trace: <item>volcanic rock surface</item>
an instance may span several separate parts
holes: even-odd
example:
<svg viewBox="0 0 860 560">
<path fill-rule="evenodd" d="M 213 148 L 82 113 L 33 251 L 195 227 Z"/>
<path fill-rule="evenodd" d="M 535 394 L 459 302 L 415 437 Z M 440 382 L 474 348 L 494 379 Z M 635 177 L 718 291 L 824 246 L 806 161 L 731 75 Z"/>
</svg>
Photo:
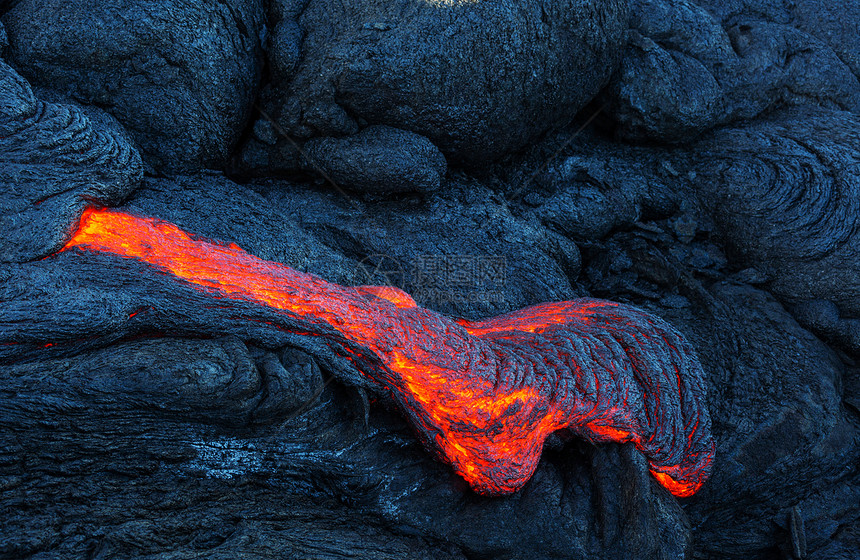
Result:
<svg viewBox="0 0 860 560">
<path fill-rule="evenodd" d="M 322 0 L 39 2 L 20 0 L 0 4 L 0 558 L 384 558 L 855 559 L 860 548 L 860 211 L 860 73 L 856 5 L 828 0 L 470 2 L 457 0 L 335 3 Z M 138 261 L 107 254 L 56 253 L 71 238 L 85 209 L 95 204 L 165 220 L 200 236 L 238 245 L 253 255 L 344 285 L 390 285 L 406 290 L 424 308 L 473 321 L 543 302 L 595 297 L 634 306 L 666 321 L 688 340 L 702 364 L 716 451 L 711 477 L 692 498 L 675 498 L 653 478 L 645 456 L 631 444 L 593 443 L 563 432 L 548 437 L 535 473 L 522 489 L 507 497 L 480 497 L 447 465 L 433 459 L 394 403 L 329 346 L 273 327 L 273 312 L 250 302 L 219 301 Z"/>
<path fill-rule="evenodd" d="M 623 0 L 431 1 L 417 0 L 334 2 L 327 0 L 274 0 L 270 9 L 274 30 L 268 41 L 273 76 L 261 95 L 263 115 L 237 161 L 240 169 L 253 174 L 280 172 L 302 167 L 297 144 L 314 137 L 338 137 L 355 134 L 369 125 L 388 125 L 429 138 L 451 162 L 479 167 L 523 147 L 548 130 L 566 125 L 604 86 L 617 65 L 624 45 L 628 7 Z M 359 161 L 365 175 L 380 165 L 369 154 Z M 377 183 L 393 183 L 387 190 L 402 190 L 391 180 L 395 174 L 378 172 Z M 338 166 L 321 157 L 317 163 L 333 175 Z M 425 166 L 436 168 L 437 155 L 429 152 Z M 397 156 L 389 165 L 400 166 L 405 164 Z M 419 188 L 426 180 L 412 179 Z"/>
<path fill-rule="evenodd" d="M 191 171 L 223 165 L 240 137 L 257 90 L 263 60 L 260 39 L 264 23 L 263 0 L 196 1 L 192 0 L 112 0 L 105 2 L 34 1 L 16 2 L 3 17 L 10 43 L 9 61 L 35 84 L 54 88 L 79 102 L 100 107 L 117 118 L 130 131 L 149 164 L 158 170 Z"/>
<path fill-rule="evenodd" d="M 860 70 L 858 66 L 858 30 L 856 25 L 840 23 L 856 22 L 859 8 L 826 1 L 782 2 L 733 2 L 646 0 L 632 0 L 629 43 L 620 68 L 607 89 L 605 98 L 619 135 L 630 139 L 672 141 L 684 141 L 718 125 L 758 116 L 778 105 L 812 104 L 860 113 Z"/>
<path fill-rule="evenodd" d="M 78 219 L 85 206 L 97 202 L 103 204 L 117 203 L 136 188 L 144 173 L 137 149 L 130 144 L 121 127 L 106 115 L 96 121 L 77 105 L 45 102 L 35 96 L 29 84 L 9 66 L 0 61 L 0 173 L 0 184 L 4 195 L 0 200 L 0 225 L 5 233 L 0 240 L 0 262 L 23 262 L 46 256 L 59 250 L 68 238 L 70 224 Z"/>
</svg>

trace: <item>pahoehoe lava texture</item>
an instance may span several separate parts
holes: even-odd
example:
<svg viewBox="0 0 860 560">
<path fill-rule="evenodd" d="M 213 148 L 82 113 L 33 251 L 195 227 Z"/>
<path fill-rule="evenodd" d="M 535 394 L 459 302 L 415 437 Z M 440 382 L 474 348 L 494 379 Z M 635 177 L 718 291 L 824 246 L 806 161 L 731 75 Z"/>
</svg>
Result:
<svg viewBox="0 0 860 560">
<path fill-rule="evenodd" d="M 29 84 L 9 66 L 0 60 L 0 194 L 0 228 L 4 233 L 0 238 L 0 262 L 21 262 L 43 257 L 58 250 L 68 238 L 67 225 L 78 218 L 87 204 L 97 201 L 103 204 L 116 203 L 137 187 L 143 172 L 140 155 L 123 135 L 119 126 L 114 122 L 114 129 L 93 122 L 82 109 L 74 105 L 44 102 L 35 96 Z"/>
<path fill-rule="evenodd" d="M 10 41 L 10 62 L 33 83 L 54 88 L 82 103 L 100 106 L 117 118 L 134 137 L 146 159 L 156 169 L 168 171 L 190 171 L 221 166 L 226 161 L 248 117 L 263 64 L 259 38 L 263 24 L 263 2 L 259 0 L 230 0 L 214 2 L 187 0 L 113 0 L 102 2 L 25 1 L 17 2 L 3 17 Z"/>
<path fill-rule="evenodd" d="M 270 328 L 308 337 L 321 337 L 334 353 L 354 362 L 359 372 L 393 397 L 425 443 L 481 494 L 507 494 L 521 488 L 534 473 L 547 435 L 563 428 L 593 441 L 632 442 L 648 459 L 652 475 L 675 495 L 692 496 L 709 476 L 714 451 L 701 368 L 689 343 L 664 321 L 628 306 L 592 299 L 538 305 L 483 321 L 452 320 L 417 305 L 407 294 L 395 288 L 367 286 L 349 289 L 250 255 L 234 245 L 213 244 L 197 239 L 168 223 L 113 211 L 91 209 L 85 213 L 78 230 L 63 250 L 84 261 L 94 252 L 141 260 L 206 293 L 209 305 L 233 313 L 226 300 L 252 302 L 280 311 Z M 5 305 L 3 341 L 8 349 L 26 341 L 13 333 L 14 305 Z M 141 312 L 128 313 L 130 322 Z"/>
<path fill-rule="evenodd" d="M 727 249 L 736 261 L 755 267 L 767 277 L 772 292 L 791 304 L 810 299 L 830 299 L 850 316 L 860 316 L 860 276 L 856 273 L 860 247 L 860 118 L 848 112 L 806 108 L 793 108 L 775 112 L 756 122 L 708 134 L 684 161 L 694 172 L 690 188 L 698 193 L 704 211 L 712 217 Z"/>
<path fill-rule="evenodd" d="M 328 0 L 0 0 L 0 512 L 0 558 L 177 559 L 291 558 L 457 560 L 623 559 L 628 560 L 857 560 L 860 533 L 860 3 L 829 0 L 357 0 L 345 3 Z M 400 289 L 344 288 L 353 305 L 318 320 L 195 283 L 139 259 L 77 247 L 61 251 L 90 207 L 159 218 L 226 250 L 232 242 L 251 255 L 341 286 L 390 284 Z M 655 440 L 673 434 L 687 401 L 666 365 L 687 355 L 655 315 L 684 335 L 702 364 L 715 458 L 707 481 L 693 497 L 677 500 L 652 475 L 652 459 L 624 439 L 624 422 L 653 426 L 649 412 L 673 409 Z M 543 397 L 548 412 L 627 391 L 627 416 L 601 403 L 602 424 L 589 417 L 546 438 L 536 470 L 519 491 L 500 497 L 471 492 L 454 445 L 500 444 L 507 414 L 539 433 Z M 465 353 L 435 357 L 440 367 L 470 365 L 455 378 L 476 385 L 465 424 L 423 404 L 401 369 L 394 372 L 373 349 L 345 335 L 347 324 L 368 308 L 386 312 L 382 325 L 393 350 L 407 328 L 444 327 L 447 337 L 419 337 L 406 358 L 445 342 Z M 539 332 L 510 331 L 535 302 L 612 300 L 592 308 L 540 307 L 577 320 Z M 499 385 L 484 390 L 480 379 L 504 356 Z M 462 402 L 463 387 L 446 382 L 450 402 Z M 495 417 L 500 431 L 475 438 Z"/>
</svg>

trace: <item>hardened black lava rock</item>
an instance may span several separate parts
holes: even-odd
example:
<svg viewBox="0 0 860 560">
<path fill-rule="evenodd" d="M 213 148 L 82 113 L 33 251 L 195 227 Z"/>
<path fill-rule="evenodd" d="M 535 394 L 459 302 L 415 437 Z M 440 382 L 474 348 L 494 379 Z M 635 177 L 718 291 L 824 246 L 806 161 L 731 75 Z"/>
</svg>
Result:
<svg viewBox="0 0 860 560">
<path fill-rule="evenodd" d="M 543 189 L 537 212 L 546 226 L 579 240 L 595 239 L 632 225 L 643 218 L 666 217 L 684 207 L 693 227 L 684 235 L 696 237 L 696 225 L 719 241 L 742 280 L 764 285 L 788 307 L 808 301 L 830 301 L 838 307 L 835 323 L 804 319 L 804 326 L 823 325 L 816 333 L 849 350 L 857 347 L 856 320 L 860 315 L 860 277 L 858 273 L 860 197 L 860 118 L 851 112 L 810 107 L 795 107 L 775 111 L 752 122 L 703 134 L 700 140 L 684 148 L 664 148 L 619 146 L 601 139 L 584 138 L 569 150 L 569 156 L 549 166 L 536 182 L 535 191 Z M 685 226 L 677 220 L 674 225 L 680 233 Z"/>
<path fill-rule="evenodd" d="M 733 261 L 743 266 L 756 268 L 767 280 L 768 287 L 785 302 L 792 303 L 810 299 L 825 299 L 837 303 L 847 316 L 860 317 L 860 276 L 858 272 L 860 249 L 860 116 L 844 111 L 802 107 L 775 113 L 752 123 L 714 132 L 688 152 L 689 188 L 699 196 L 701 209 L 713 219 L 716 230 Z"/>
<path fill-rule="evenodd" d="M 331 181 L 346 189 L 364 192 L 428 192 L 438 189 L 447 169 L 445 157 L 431 141 L 415 133 L 386 126 L 370 126 L 353 135 L 342 138 L 326 137 L 313 139 L 304 144 L 306 166 L 309 171 L 323 170 Z"/>
<path fill-rule="evenodd" d="M 192 0 L 111 0 L 106 2 L 17 0 L 3 18 L 11 46 L 9 60 L 29 81 L 56 89 L 82 103 L 95 105 L 112 114 L 132 133 L 147 162 L 160 171 L 189 171 L 223 166 L 247 122 L 258 85 L 263 60 L 260 39 L 264 23 L 263 0 L 196 1 Z"/>
<path fill-rule="evenodd" d="M 0 59 L 0 231 L 0 262 L 21 262 L 43 257 L 56 251 L 66 242 L 83 209 L 92 204 L 116 204 L 137 187 L 143 172 L 139 154 L 129 141 L 124 131 L 113 118 L 94 108 L 82 109 L 75 105 L 45 102 L 35 96 L 29 84 Z"/>
<path fill-rule="evenodd" d="M 833 0 L 633 0 L 629 2 L 331 2 L 315 0 L 44 2 L 0 0 L 0 74 L 0 510 L 0 558 L 469 558 L 855 560 L 860 542 L 860 308 L 858 226 L 858 7 Z M 590 295 L 636 305 L 666 320 L 690 340 L 704 365 L 717 452 L 712 477 L 693 498 L 677 500 L 654 482 L 641 455 L 628 445 L 591 445 L 558 433 L 549 439 L 535 475 L 522 491 L 504 498 L 482 498 L 426 452 L 401 416 L 323 345 L 283 335 L 264 310 L 216 301 L 136 263 L 103 256 L 82 264 L 65 254 L 39 261 L 66 242 L 85 204 L 105 204 L 167 220 L 205 237 L 236 243 L 252 253 L 343 284 L 394 284 L 445 314 L 478 318 L 545 301 Z M 199 167 L 219 167 L 232 158 L 231 167 L 257 177 L 243 185 Z M 597 126 L 576 130 L 600 106 Z M 260 112 L 246 125 L 258 87 Z M 170 178 L 151 175 L 171 168 L 188 174 Z M 591 102 L 572 127 L 564 123 Z M 301 171 L 288 181 L 268 176 Z M 382 129 L 381 142 L 362 141 Z"/>
<path fill-rule="evenodd" d="M 462 0 L 435 2 L 416 0 L 338 2 L 311 0 L 304 2 L 273 2 L 274 33 L 268 43 L 273 78 L 262 96 L 264 111 L 239 159 L 239 169 L 257 174 L 295 169 L 300 163 L 294 144 L 313 137 L 339 137 L 352 135 L 368 125 L 385 125 L 416 133 L 431 140 L 452 163 L 480 166 L 523 147 L 548 130 L 565 125 L 605 85 L 618 62 L 625 38 L 627 8 L 626 1 L 544 0 L 481 2 Z M 376 149 L 365 148 L 360 155 L 351 144 L 329 140 L 330 150 L 345 149 L 345 155 L 319 158 L 317 164 L 332 175 L 342 168 L 342 160 L 352 157 L 373 181 L 367 181 L 367 190 L 407 190 L 399 176 L 407 175 L 411 190 L 427 190 L 424 174 L 412 178 L 413 158 L 395 157 L 386 164 L 394 169 L 385 171 L 377 152 L 390 149 L 387 136 Z M 438 154 L 430 151 L 422 167 L 438 169 Z"/>
<path fill-rule="evenodd" d="M 624 137 L 643 140 L 682 141 L 720 124 L 754 117 L 780 105 L 814 104 L 860 113 L 860 33 L 857 26 L 845 23 L 858 21 L 860 7 L 823 0 L 807 0 L 800 2 L 736 2 L 633 0 L 631 4 L 631 24 L 630 39 L 620 67 L 606 93 L 606 101 L 617 132 Z"/>
<path fill-rule="evenodd" d="M 9 45 L 8 40 L 8 36 L 1 21 L 0 24 L 0 57 L 6 57 L 6 51 Z"/>
</svg>

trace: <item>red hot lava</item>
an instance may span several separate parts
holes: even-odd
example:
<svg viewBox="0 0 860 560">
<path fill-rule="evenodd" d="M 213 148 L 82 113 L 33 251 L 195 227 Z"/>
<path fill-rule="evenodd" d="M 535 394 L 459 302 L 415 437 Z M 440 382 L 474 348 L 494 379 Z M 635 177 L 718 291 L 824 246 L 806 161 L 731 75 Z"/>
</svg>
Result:
<svg viewBox="0 0 860 560">
<path fill-rule="evenodd" d="M 78 230 L 62 250 L 106 252 L 146 262 L 216 297 L 227 297 L 267 306 L 303 323 L 311 337 L 322 320 L 346 338 L 377 356 L 381 367 L 361 373 L 391 394 L 424 443 L 481 494 L 502 495 L 521 489 L 535 471 L 546 436 L 562 427 L 594 442 L 630 442 L 645 455 L 655 478 L 676 496 L 692 496 L 708 477 L 714 454 L 701 367 L 690 345 L 666 322 L 632 307 L 593 299 L 541 304 L 483 321 L 452 319 L 418 306 L 408 294 L 394 287 L 344 287 L 276 263 L 262 260 L 237 247 L 202 240 L 169 223 L 110 210 L 89 208 L 82 216 Z"/>
</svg>

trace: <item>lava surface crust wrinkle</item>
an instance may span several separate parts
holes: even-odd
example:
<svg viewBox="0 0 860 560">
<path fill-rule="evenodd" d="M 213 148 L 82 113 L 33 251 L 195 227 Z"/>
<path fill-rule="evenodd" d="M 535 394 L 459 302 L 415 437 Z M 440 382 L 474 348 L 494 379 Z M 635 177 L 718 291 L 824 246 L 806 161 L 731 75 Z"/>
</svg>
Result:
<svg viewBox="0 0 860 560">
<path fill-rule="evenodd" d="M 424 443 L 482 495 L 510 494 L 525 485 L 537 466 L 546 436 L 563 428 L 594 442 L 630 442 L 646 456 L 654 477 L 675 496 L 692 496 L 709 477 L 715 449 L 706 402 L 702 369 L 691 346 L 667 322 L 632 307 L 594 299 L 541 304 L 483 321 L 452 319 L 418 306 L 409 295 L 395 288 L 367 286 L 344 287 L 277 263 L 261 260 L 238 247 L 200 239 L 167 222 L 106 209 L 89 208 L 83 215 L 77 231 L 61 251 L 110 253 L 152 264 L 216 298 L 229 298 L 261 304 L 286 314 L 289 325 L 303 324 L 307 336 L 330 336 L 331 329 L 379 358 L 374 368 L 363 363 L 362 373 L 394 398 Z"/>
</svg>

